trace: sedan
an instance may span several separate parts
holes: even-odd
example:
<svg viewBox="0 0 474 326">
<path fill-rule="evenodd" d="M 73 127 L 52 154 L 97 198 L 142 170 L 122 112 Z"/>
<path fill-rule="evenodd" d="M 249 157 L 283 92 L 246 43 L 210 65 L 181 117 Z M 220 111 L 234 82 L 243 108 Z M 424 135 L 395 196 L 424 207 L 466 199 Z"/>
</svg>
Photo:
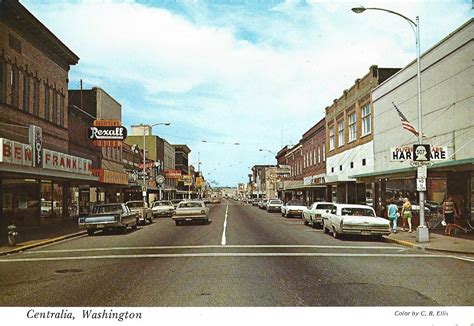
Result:
<svg viewBox="0 0 474 326">
<path fill-rule="evenodd" d="M 364 205 L 340 204 L 333 204 L 331 210 L 327 210 L 327 215 L 323 216 L 323 225 L 324 233 L 328 233 L 331 232 L 335 238 L 336 238 L 344 234 L 353 234 L 365 236 L 377 236 L 379 237 L 390 234 L 390 225 L 388 220 L 376 216 L 374 209 L 372 207 Z"/>
<path fill-rule="evenodd" d="M 153 202 L 151 207 L 153 214 L 155 217 L 164 216 L 172 217 L 175 213 L 175 208 L 172 203 L 171 201 L 156 201 L 154 202 Z"/>
<path fill-rule="evenodd" d="M 281 215 L 285 217 L 292 217 L 290 216 L 302 217 L 303 211 L 306 207 L 303 203 L 304 202 L 296 201 L 290 201 L 281 207 Z"/>
<path fill-rule="evenodd" d="M 281 200 L 277 199 L 269 199 L 266 205 L 266 209 L 268 213 L 269 212 L 275 211 L 280 212 L 282 207 L 283 203 Z"/>
<path fill-rule="evenodd" d="M 201 221 L 204 225 L 209 223 L 209 208 L 205 205 L 203 201 L 195 200 L 190 200 L 188 201 L 183 201 L 178 204 L 175 215 L 172 217 L 176 225 L 180 225 L 185 222 Z"/>
<path fill-rule="evenodd" d="M 331 210 L 333 205 L 333 203 L 327 202 L 315 202 L 309 207 L 304 209 L 303 212 L 304 223 L 305 225 L 309 225 L 314 228 L 317 226 L 322 226 L 323 224 L 323 215 L 325 215 L 327 210 Z"/>
</svg>

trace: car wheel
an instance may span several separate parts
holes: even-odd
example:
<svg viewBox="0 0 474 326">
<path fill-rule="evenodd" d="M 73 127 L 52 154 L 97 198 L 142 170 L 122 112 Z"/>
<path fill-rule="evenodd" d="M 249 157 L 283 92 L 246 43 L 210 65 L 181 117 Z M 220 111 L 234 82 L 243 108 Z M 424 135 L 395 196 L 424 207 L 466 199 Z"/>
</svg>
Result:
<svg viewBox="0 0 474 326">
<path fill-rule="evenodd" d="M 317 227 L 317 226 L 313 219 L 311 219 L 311 226 L 313 229 Z"/>
<path fill-rule="evenodd" d="M 89 236 L 93 236 L 95 232 L 95 230 L 91 229 L 87 229 L 87 233 Z"/>
<path fill-rule="evenodd" d="M 304 224 L 306 227 L 309 223 L 306 219 L 305 217 L 304 219 Z"/>
<path fill-rule="evenodd" d="M 137 223 L 136 223 L 131 227 L 132 229 L 133 230 L 137 230 Z"/>
<path fill-rule="evenodd" d="M 126 234 L 127 232 L 127 226 L 122 227 L 122 231 L 121 229 L 122 233 Z"/>
<path fill-rule="evenodd" d="M 340 237 L 340 236 L 335 229 L 334 227 L 332 233 L 334 238 L 336 239 Z"/>
<path fill-rule="evenodd" d="M 176 226 L 180 225 L 182 223 L 180 221 L 176 220 L 175 223 Z"/>
</svg>

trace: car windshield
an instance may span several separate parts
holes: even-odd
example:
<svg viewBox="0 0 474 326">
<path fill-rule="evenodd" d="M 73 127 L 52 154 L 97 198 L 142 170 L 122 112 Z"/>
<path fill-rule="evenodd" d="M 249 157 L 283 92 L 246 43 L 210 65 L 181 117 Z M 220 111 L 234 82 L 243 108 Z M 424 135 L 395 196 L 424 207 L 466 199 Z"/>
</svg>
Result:
<svg viewBox="0 0 474 326">
<path fill-rule="evenodd" d="M 344 216 L 364 216 L 375 217 L 373 210 L 368 208 L 361 208 L 349 207 L 345 207 L 341 209 L 341 214 Z"/>
<path fill-rule="evenodd" d="M 183 202 L 178 205 L 178 208 L 201 208 L 203 207 L 202 203 L 196 202 Z"/>
<path fill-rule="evenodd" d="M 296 206 L 303 206 L 305 205 L 301 202 L 297 201 L 291 201 L 287 203 L 287 205 Z"/>
<path fill-rule="evenodd" d="M 332 205 L 330 204 L 317 204 L 316 209 L 325 209 L 323 210 L 331 209 L 332 207 Z"/>
<path fill-rule="evenodd" d="M 163 201 L 159 202 L 156 202 L 154 203 L 154 207 L 159 206 L 172 206 L 172 203 L 168 201 Z"/>
<path fill-rule="evenodd" d="M 102 205 L 98 206 L 94 206 L 93 211 L 94 214 L 113 213 L 122 213 L 122 206 L 120 205 Z"/>
<path fill-rule="evenodd" d="M 283 203 L 279 200 L 272 200 L 268 203 L 273 204 L 280 204 Z"/>
<path fill-rule="evenodd" d="M 144 207 L 144 202 L 140 201 L 136 201 L 138 202 L 128 202 L 127 205 L 129 208 L 139 208 Z"/>
</svg>

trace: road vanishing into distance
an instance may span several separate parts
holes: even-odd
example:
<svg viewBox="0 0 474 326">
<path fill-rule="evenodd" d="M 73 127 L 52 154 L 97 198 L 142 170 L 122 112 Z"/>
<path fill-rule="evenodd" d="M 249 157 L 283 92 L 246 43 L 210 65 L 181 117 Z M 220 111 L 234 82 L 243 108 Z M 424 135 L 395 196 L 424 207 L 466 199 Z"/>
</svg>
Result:
<svg viewBox="0 0 474 326">
<path fill-rule="evenodd" d="M 97 233 L 93 236 L 85 235 L 20 253 L 0 258 L 0 305 L 6 307 L 18 306 L 109 307 L 224 307 L 329 306 L 474 306 L 473 283 L 474 257 L 421 251 L 374 239 L 351 237 L 338 239 L 303 224 L 303 220 L 298 218 L 284 218 L 278 213 L 268 213 L 256 207 L 225 199 L 221 204 L 211 205 L 210 213 L 211 223 L 204 225 L 195 224 L 176 226 L 171 218 L 155 219 L 154 223 L 123 234 L 119 232 Z"/>
</svg>

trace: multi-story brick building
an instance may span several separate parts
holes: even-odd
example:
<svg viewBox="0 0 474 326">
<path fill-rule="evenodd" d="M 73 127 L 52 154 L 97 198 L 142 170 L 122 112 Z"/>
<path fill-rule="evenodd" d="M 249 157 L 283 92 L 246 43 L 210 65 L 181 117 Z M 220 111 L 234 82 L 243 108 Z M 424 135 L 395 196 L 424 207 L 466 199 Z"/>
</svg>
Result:
<svg viewBox="0 0 474 326">
<path fill-rule="evenodd" d="M 280 196 L 284 201 L 295 199 L 301 200 L 309 204 L 314 201 L 318 200 L 322 200 L 326 198 L 326 186 L 324 185 L 326 173 L 325 162 L 325 119 L 323 118 L 303 134 L 299 144 L 290 149 L 287 145 L 279 151 L 276 157 L 278 163 L 288 165 L 291 171 L 289 179 L 283 181 L 282 186 L 283 190 Z"/>
<path fill-rule="evenodd" d="M 366 187 L 365 183 L 357 184 L 355 179 L 350 176 L 361 173 L 367 173 L 373 171 L 374 165 L 373 138 L 373 113 L 372 90 L 401 69 L 397 68 L 383 68 L 373 65 L 365 76 L 356 80 L 350 89 L 344 91 L 341 97 L 335 99 L 332 105 L 326 108 L 326 154 L 327 158 L 326 165 L 326 183 L 331 185 L 330 200 L 336 201 L 340 203 L 367 203 L 366 197 L 371 197 L 373 184 Z"/>
<path fill-rule="evenodd" d="M 177 179 L 168 177 L 170 174 L 165 173 L 165 171 L 175 170 L 175 148 L 164 139 L 156 135 L 153 135 L 153 129 L 148 125 L 133 125 L 131 134 L 124 141 L 130 145 L 137 145 L 142 148 L 146 145 L 147 157 L 156 163 L 154 165 L 155 170 L 153 174 L 159 174 L 165 176 L 165 183 L 161 186 L 152 184 L 147 191 L 151 194 L 150 201 L 158 199 L 174 199 L 177 188 Z M 145 139 L 145 145 L 143 143 Z"/>
<path fill-rule="evenodd" d="M 173 146 L 175 150 L 175 169 L 181 172 L 182 176 L 190 174 L 189 165 L 189 161 L 188 157 L 191 152 L 191 150 L 187 145 L 183 144 L 176 144 L 171 146 Z M 178 181 L 177 189 L 177 198 L 186 198 L 189 193 L 189 186 L 186 186 L 184 181 Z"/>
<path fill-rule="evenodd" d="M 432 156 L 434 164 L 428 168 L 426 183 L 426 199 L 427 221 L 431 213 L 436 213 L 447 195 L 451 195 L 463 217 L 474 221 L 474 99 L 473 85 L 474 67 L 473 63 L 474 43 L 474 19 L 470 19 L 421 55 L 420 62 L 421 66 L 422 126 L 424 144 L 430 144 L 435 154 L 440 148 L 446 155 L 443 160 Z M 417 172 L 410 164 L 411 159 L 400 160 L 392 158 L 392 148 L 398 148 L 411 150 L 413 145 L 419 142 L 418 136 L 403 129 L 399 116 L 392 103 L 398 108 L 416 129 L 418 129 L 417 88 L 417 62 L 413 60 L 399 72 L 374 89 L 372 93 L 374 104 L 374 145 L 375 169 L 369 173 L 361 173 L 355 176 L 359 182 L 376 183 L 375 206 L 379 214 L 383 214 L 389 200 L 400 200 L 405 197 L 409 198 L 414 206 L 418 206 L 419 201 L 416 182 Z M 418 225 L 418 213 L 415 209 L 413 224 Z"/>
<path fill-rule="evenodd" d="M 91 195 L 97 202 L 119 202 L 123 201 L 123 189 L 128 186 L 128 177 L 123 168 L 121 145 L 117 146 L 101 146 L 100 165 L 92 171 L 98 176 L 100 182 L 99 187 L 91 189 Z M 69 90 L 69 104 L 79 108 L 97 120 L 104 120 L 117 121 L 121 124 L 121 104 L 117 101 L 103 89 L 98 87 L 93 87 L 92 89 L 82 90 Z"/>
<path fill-rule="evenodd" d="M 97 181 L 97 178 L 91 175 L 92 160 L 77 153 L 69 146 L 68 87 L 68 74 L 70 66 L 78 63 L 79 58 L 21 4 L 15 0 L 2 0 L 0 4 L 0 189 L 0 234 L 4 237 L 6 225 L 13 223 L 24 230 L 52 223 L 59 223 L 75 215 L 78 209 L 70 189 Z"/>
</svg>

